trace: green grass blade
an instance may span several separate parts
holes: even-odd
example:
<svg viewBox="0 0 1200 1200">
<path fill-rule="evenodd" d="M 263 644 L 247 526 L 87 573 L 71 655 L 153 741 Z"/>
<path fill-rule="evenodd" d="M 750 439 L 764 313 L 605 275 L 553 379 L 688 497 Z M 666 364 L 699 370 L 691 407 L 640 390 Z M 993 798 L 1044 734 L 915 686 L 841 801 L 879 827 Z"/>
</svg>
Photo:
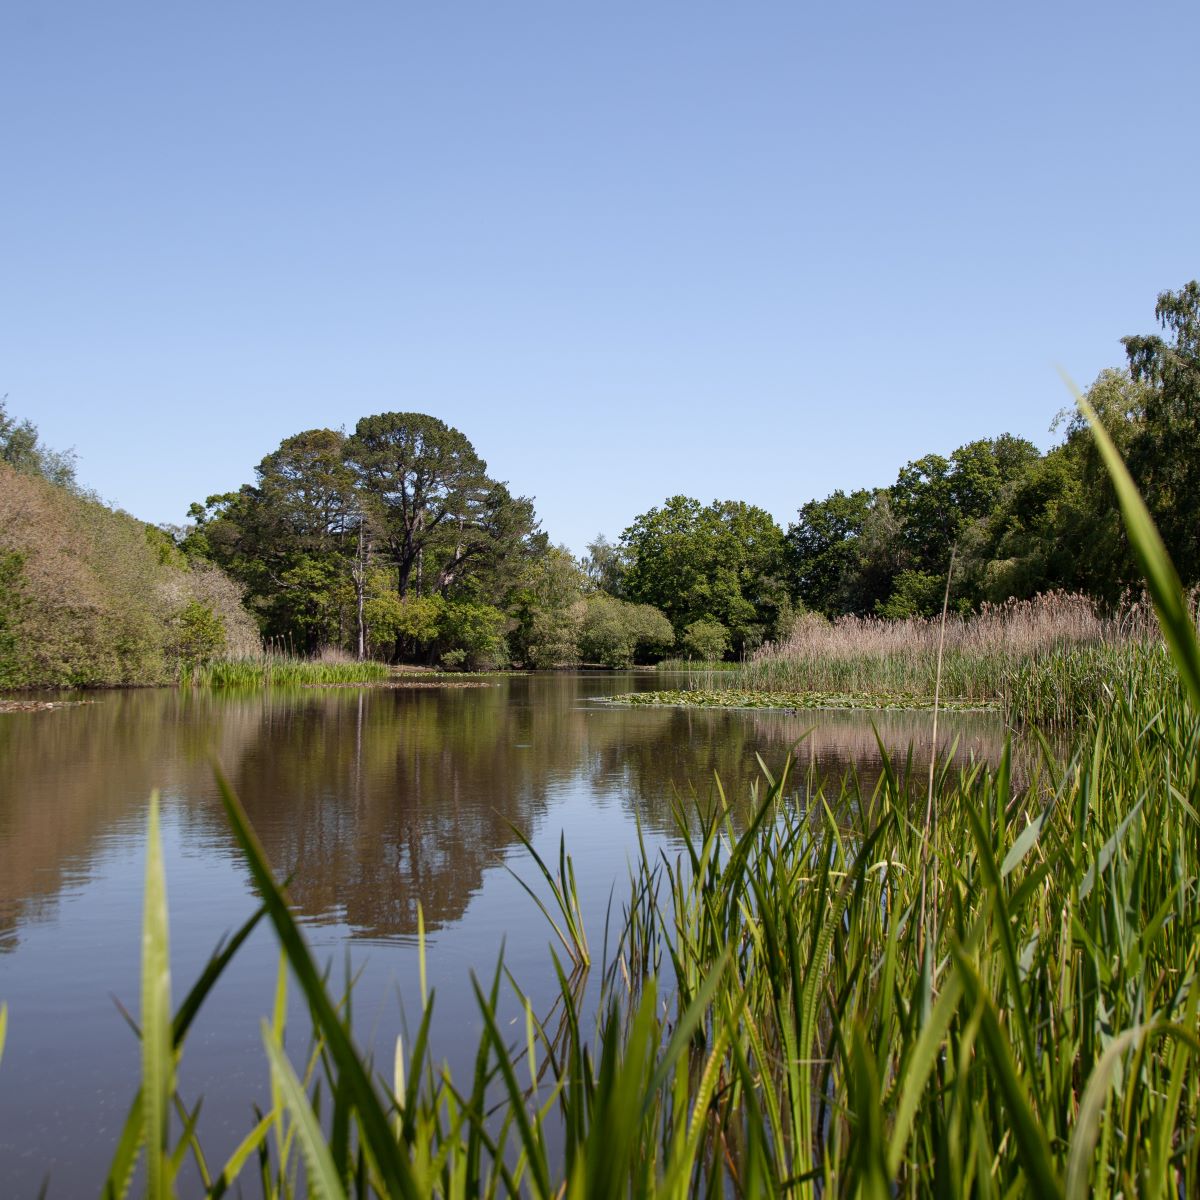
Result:
<svg viewBox="0 0 1200 1200">
<path fill-rule="evenodd" d="M 950 971 L 944 979 L 941 991 L 928 1019 L 922 1028 L 913 1051 L 904 1064 L 903 1083 L 887 1154 L 887 1168 L 890 1178 L 896 1177 L 921 1099 L 943 1047 L 944 1038 L 956 1011 L 962 994 L 962 983 L 957 971 Z"/>
<path fill-rule="evenodd" d="M 1108 1099 L 1108 1090 L 1117 1067 L 1125 1053 L 1138 1045 L 1143 1038 L 1158 1035 L 1175 1038 L 1196 1052 L 1200 1052 L 1200 1040 L 1195 1033 L 1178 1025 L 1158 1022 L 1126 1030 L 1114 1038 L 1092 1072 L 1082 1098 L 1068 1156 L 1065 1195 L 1067 1200 L 1085 1200 L 1091 1193 L 1089 1177 L 1103 1113 Z"/>
<path fill-rule="evenodd" d="M 178 1052 L 192 1022 L 212 989 L 230 962 L 264 916 L 266 909 L 260 906 L 227 942 L 219 943 L 205 967 L 176 1012 L 172 1024 L 174 1045 Z"/>
<path fill-rule="evenodd" d="M 147 1148 L 147 1195 L 153 1200 L 170 1197 L 173 1193 L 168 1146 L 170 1104 L 174 1091 L 174 1049 L 171 1012 L 167 901 L 161 848 L 158 792 L 151 795 L 148 815 L 141 966 L 142 1106 L 144 1137 Z"/>
<path fill-rule="evenodd" d="M 264 1143 L 277 1114 L 273 1110 L 260 1119 L 230 1156 L 218 1176 L 209 1192 L 209 1200 L 218 1200 L 237 1179 L 245 1163 L 258 1149 Z"/>
<path fill-rule="evenodd" d="M 122 1200 L 128 1191 L 143 1139 L 145 1127 L 143 1112 L 143 1091 L 139 1088 L 129 1112 L 110 1165 L 101 1193 L 105 1200 Z"/>
<path fill-rule="evenodd" d="M 279 1046 L 268 1025 L 264 1021 L 263 1032 L 263 1043 L 270 1061 L 272 1078 L 292 1119 L 305 1164 L 308 1194 L 319 1200 L 344 1200 L 345 1194 L 319 1124 L 308 1101 L 306 1094 L 285 1054 Z"/>
<path fill-rule="evenodd" d="M 992 1065 L 993 1074 L 1008 1111 L 1017 1148 L 1025 1167 L 1027 1192 L 1049 1200 L 1060 1200 L 1063 1196 L 1063 1188 L 1054 1167 L 1054 1162 L 1046 1136 L 1034 1113 L 1023 1077 L 1014 1060 L 1011 1047 L 1001 1025 L 994 1003 L 977 971 L 961 949 L 956 947 L 952 951 L 956 968 L 962 982 L 967 1003 L 974 1009 L 981 1010 L 980 1036 Z"/>
<path fill-rule="evenodd" d="M 218 768 L 216 775 L 219 792 L 235 837 L 241 847 L 268 914 L 312 1012 L 314 1020 L 349 1091 L 358 1114 L 364 1147 L 380 1174 L 389 1195 L 418 1200 L 419 1194 L 412 1168 L 393 1138 L 388 1117 L 360 1056 L 340 1018 L 289 907 L 287 897 L 276 882 L 264 852 L 234 792 Z"/>
<path fill-rule="evenodd" d="M 260 906 L 229 940 L 218 945 L 205 967 L 176 1012 L 172 1022 L 172 1031 L 175 1053 L 177 1058 L 191 1024 L 206 998 L 232 959 L 265 914 L 265 909 Z M 118 1200 L 127 1194 L 144 1136 L 143 1093 L 140 1087 L 131 1105 L 102 1189 L 105 1200 Z M 141 1030 L 135 1030 L 140 1038 Z"/>
</svg>

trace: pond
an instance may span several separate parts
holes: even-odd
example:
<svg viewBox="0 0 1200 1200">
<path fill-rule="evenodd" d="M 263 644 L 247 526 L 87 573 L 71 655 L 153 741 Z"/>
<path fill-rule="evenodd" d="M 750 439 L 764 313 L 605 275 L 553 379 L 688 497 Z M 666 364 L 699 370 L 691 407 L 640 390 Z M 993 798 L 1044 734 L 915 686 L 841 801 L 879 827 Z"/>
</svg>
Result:
<svg viewBox="0 0 1200 1200">
<path fill-rule="evenodd" d="M 321 962 L 331 962 L 334 980 L 361 971 L 353 990 L 356 1034 L 388 1063 L 405 1014 L 419 1016 L 418 905 L 427 931 L 429 986 L 435 990 L 435 1056 L 464 1069 L 481 1025 L 470 985 L 471 972 L 489 979 L 500 954 L 537 1006 L 555 988 L 548 950 L 554 933 L 507 868 L 536 886 L 537 874 L 514 826 L 547 858 L 557 857 L 560 835 L 573 855 L 593 953 L 600 958 L 606 910 L 618 917 L 640 824 L 650 844 L 671 852 L 677 800 L 709 797 L 715 772 L 731 797 L 745 798 L 759 771 L 756 754 L 776 771 L 798 741 L 794 794 L 801 802 L 811 780 L 837 781 L 853 770 L 869 787 L 881 771 L 877 736 L 901 760 L 913 744 L 915 767 L 928 762 L 930 714 L 698 710 L 607 705 L 604 696 L 683 683 L 654 673 L 512 675 L 469 688 L 323 689 L 231 695 L 193 694 L 164 690 L 98 693 L 78 707 L 0 714 L 0 1000 L 9 1003 L 8 1043 L 0 1067 L 0 1195 L 34 1196 L 48 1179 L 50 1197 L 96 1194 L 138 1082 L 138 1045 L 118 1005 L 137 1019 L 145 817 L 151 789 L 162 792 L 174 999 L 177 1004 L 222 935 L 236 928 L 256 906 L 254 892 L 217 800 L 212 763 L 218 763 L 238 792 L 278 875 L 291 877 L 291 895 Z M 271 1010 L 279 961 L 272 932 L 260 926 L 219 984 L 188 1039 L 180 1082 L 191 1101 L 203 1094 L 202 1140 L 218 1164 L 250 1128 L 253 1103 L 265 1104 L 268 1080 L 259 1023 Z M 957 714 L 941 723 L 963 760 L 996 758 L 1005 732 L 994 714 Z M 307 1029 L 294 1002 L 292 1050 L 302 1052 Z"/>
</svg>

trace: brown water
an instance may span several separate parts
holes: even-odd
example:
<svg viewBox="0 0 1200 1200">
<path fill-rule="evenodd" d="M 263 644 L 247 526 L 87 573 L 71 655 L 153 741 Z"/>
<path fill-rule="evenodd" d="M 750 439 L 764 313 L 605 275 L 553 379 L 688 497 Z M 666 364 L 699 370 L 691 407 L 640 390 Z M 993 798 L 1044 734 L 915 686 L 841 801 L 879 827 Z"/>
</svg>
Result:
<svg viewBox="0 0 1200 1200">
<path fill-rule="evenodd" d="M 511 826 L 529 836 L 543 857 L 556 856 L 561 833 L 573 855 L 596 956 L 613 885 L 619 910 L 639 818 L 652 844 L 671 847 L 676 796 L 708 792 L 715 771 L 730 796 L 746 796 L 760 755 L 775 770 L 799 740 L 798 799 L 809 777 L 837 781 L 853 770 L 869 786 L 881 770 L 875 731 L 898 758 L 914 745 L 914 766 L 928 762 L 929 715 L 617 708 L 597 701 L 618 692 L 671 685 L 657 675 L 553 675 L 500 678 L 484 688 L 423 690 L 328 689 L 229 697 L 156 691 L 97 694 L 88 705 L 45 712 L 0 714 L 0 1001 L 9 1003 L 9 1040 L 0 1069 L 0 1197 L 34 1196 L 48 1177 L 50 1197 L 96 1195 L 137 1083 L 138 1047 L 113 998 L 137 1013 L 145 807 L 152 788 L 161 790 L 176 1001 L 198 974 L 218 938 L 250 915 L 255 898 L 216 799 L 211 762 L 217 760 L 238 791 L 278 874 L 292 876 L 292 897 L 321 959 L 363 973 L 354 991 L 358 1035 L 388 1058 L 404 1010 L 419 1012 L 415 940 L 419 902 L 429 937 L 429 984 L 436 989 L 435 1052 L 455 1065 L 479 1033 L 469 974 L 491 975 L 499 953 L 536 1002 L 551 993 L 550 929 L 505 867 L 534 883 L 535 873 Z M 206 1096 L 201 1130 L 211 1158 L 220 1162 L 251 1125 L 251 1106 L 267 1095 L 259 1022 L 270 1011 L 278 960 L 271 933 L 263 928 L 235 960 L 189 1036 L 181 1079 L 189 1097 Z M 941 722 L 961 757 L 994 759 L 1005 731 L 993 716 L 963 714 Z"/>
</svg>

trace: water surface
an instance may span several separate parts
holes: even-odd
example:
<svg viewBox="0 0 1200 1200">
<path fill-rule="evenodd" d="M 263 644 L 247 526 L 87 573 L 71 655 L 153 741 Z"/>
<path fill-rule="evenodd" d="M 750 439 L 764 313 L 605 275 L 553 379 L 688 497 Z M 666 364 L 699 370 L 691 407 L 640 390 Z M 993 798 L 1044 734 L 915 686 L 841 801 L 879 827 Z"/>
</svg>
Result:
<svg viewBox="0 0 1200 1200">
<path fill-rule="evenodd" d="M 783 713 L 610 706 L 597 699 L 624 691 L 672 686 L 661 674 L 550 674 L 501 678 L 472 689 L 318 689 L 222 697 L 162 690 L 95 694 L 87 705 L 44 712 L 0 714 L 0 1000 L 9 1004 L 9 1038 L 0 1072 L 0 1195 L 33 1197 L 48 1177 L 50 1197 L 96 1194 L 137 1083 L 138 1047 L 117 1003 L 137 1014 L 145 808 L 152 788 L 162 792 L 175 999 L 180 999 L 218 940 L 253 911 L 255 896 L 217 800 L 212 764 L 217 761 L 240 795 L 278 875 L 292 875 L 292 898 L 322 959 L 362 974 L 354 990 L 357 1033 L 388 1061 L 403 1011 L 419 1013 L 416 940 L 418 903 L 428 932 L 430 985 L 436 989 L 435 1053 L 457 1065 L 480 1031 L 469 984 L 471 971 L 490 977 L 499 952 L 536 1002 L 549 999 L 554 985 L 546 948 L 553 933 L 506 868 L 536 879 L 514 826 L 546 856 L 557 855 L 560 834 L 573 854 L 596 955 L 613 886 L 620 902 L 639 820 L 651 843 L 671 849 L 677 799 L 707 795 L 715 772 L 731 797 L 744 797 L 759 772 L 756 754 L 776 770 L 795 746 L 799 764 L 793 793 L 801 804 L 810 781 L 856 774 L 870 787 L 881 769 L 876 733 L 899 759 L 913 746 L 916 769 L 927 763 L 931 718 L 920 713 Z M 181 1081 L 190 1098 L 205 1095 L 202 1133 L 211 1158 L 220 1161 L 251 1126 L 251 1105 L 267 1095 L 259 1022 L 270 1010 L 278 961 L 273 936 L 263 928 L 235 961 L 189 1036 Z M 996 758 L 1005 733 L 994 715 L 942 716 L 943 737 L 957 739 L 960 758 Z M 304 1044 L 296 1005 L 296 1049 Z"/>
</svg>

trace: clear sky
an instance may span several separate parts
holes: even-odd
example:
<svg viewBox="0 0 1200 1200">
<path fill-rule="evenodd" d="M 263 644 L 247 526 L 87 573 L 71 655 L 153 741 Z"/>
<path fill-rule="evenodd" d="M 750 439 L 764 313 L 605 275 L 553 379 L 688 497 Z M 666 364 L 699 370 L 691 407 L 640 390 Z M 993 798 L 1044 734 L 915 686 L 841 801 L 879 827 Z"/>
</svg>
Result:
<svg viewBox="0 0 1200 1200">
<path fill-rule="evenodd" d="M 1122 359 L 1120 335 L 1152 330 L 1155 295 L 1200 274 L 1196 68 L 1200 4 L 828 4 L 652 0 L 635 3 L 212 0 L 146 4 L 5 0 L 0 15 L 0 394 L 56 448 L 76 448 L 81 482 L 147 521 L 182 522 L 190 501 L 252 481 L 254 465 L 287 435 L 385 410 L 424 410 L 460 428 L 514 491 L 534 497 L 546 531 L 578 552 L 597 531 L 614 539 L 635 516 L 675 492 L 763 505 L 786 525 L 802 502 L 837 488 L 890 483 L 905 460 L 1008 430 L 1048 447 L 1050 419 L 1068 399 L 1055 364 L 1083 383 Z"/>
</svg>

